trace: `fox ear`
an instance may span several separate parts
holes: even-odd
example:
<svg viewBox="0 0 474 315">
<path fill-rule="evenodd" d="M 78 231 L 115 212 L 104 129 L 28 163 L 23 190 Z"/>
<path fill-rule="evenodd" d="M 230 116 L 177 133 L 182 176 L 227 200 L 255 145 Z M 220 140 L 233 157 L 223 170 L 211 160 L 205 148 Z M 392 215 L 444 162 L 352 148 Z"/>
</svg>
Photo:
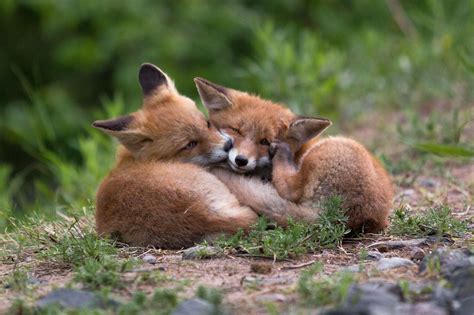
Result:
<svg viewBox="0 0 474 315">
<path fill-rule="evenodd" d="M 101 130 L 106 133 L 111 135 L 118 139 L 121 144 L 122 144 L 133 153 L 138 151 L 142 148 L 143 144 L 151 140 L 147 136 L 141 133 L 134 129 L 130 128 L 130 124 L 134 119 L 133 115 L 129 115 L 107 120 L 100 120 L 96 121 L 91 125 L 94 127 Z"/>
<path fill-rule="evenodd" d="M 203 103 L 210 112 L 222 110 L 232 106 L 232 103 L 229 96 L 229 89 L 211 82 L 202 78 L 194 78 L 195 83 L 201 99 Z"/>
<path fill-rule="evenodd" d="M 160 88 L 165 87 L 169 89 L 175 90 L 174 84 L 171 79 L 167 76 L 165 72 L 164 72 L 156 66 L 149 63 L 145 63 L 141 65 L 139 72 L 139 80 L 143 93 L 145 97 L 149 95 L 154 94 Z"/>
<path fill-rule="evenodd" d="M 326 129 L 332 124 L 330 120 L 322 118 L 299 117 L 290 124 L 287 136 L 287 140 L 295 143 L 299 145 L 302 145 L 311 139 L 322 133 Z"/>
</svg>

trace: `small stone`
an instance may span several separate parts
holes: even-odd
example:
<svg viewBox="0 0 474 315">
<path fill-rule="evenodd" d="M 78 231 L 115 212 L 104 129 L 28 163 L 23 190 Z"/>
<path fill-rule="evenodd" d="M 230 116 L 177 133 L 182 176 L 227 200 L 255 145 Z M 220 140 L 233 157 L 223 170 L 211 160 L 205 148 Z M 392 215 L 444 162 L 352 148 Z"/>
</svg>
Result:
<svg viewBox="0 0 474 315">
<path fill-rule="evenodd" d="M 418 262 L 422 260 L 425 256 L 425 251 L 422 249 L 418 247 L 414 247 L 411 251 L 410 254 L 411 260 L 414 261 Z"/>
<path fill-rule="evenodd" d="M 263 294 L 256 297 L 256 301 L 259 302 L 284 302 L 288 299 L 282 294 L 275 293 L 273 294 Z"/>
<path fill-rule="evenodd" d="M 267 274 L 271 273 L 272 269 L 272 265 L 267 263 L 255 262 L 256 263 L 252 263 L 250 266 L 251 271 L 256 273 L 263 274 Z"/>
<path fill-rule="evenodd" d="M 393 257 L 389 258 L 384 258 L 379 261 L 376 267 L 377 270 L 380 271 L 397 268 L 399 267 L 406 266 L 411 266 L 415 264 L 411 261 L 411 260 L 399 257 Z"/>
<path fill-rule="evenodd" d="M 221 253 L 217 248 L 210 246 L 203 246 L 199 245 L 187 249 L 183 251 L 182 255 L 182 259 L 185 260 L 193 260 L 206 259 L 218 257 Z"/>
<path fill-rule="evenodd" d="M 426 256 L 422 261 L 420 265 L 420 272 L 424 272 L 428 267 L 431 261 L 435 260 L 439 260 L 440 271 L 443 276 L 451 276 L 458 270 L 462 270 L 471 266 L 474 266 L 474 260 L 470 260 L 473 256 L 468 249 L 455 249 L 453 250 L 449 249 L 439 248 L 431 254 Z"/>
<path fill-rule="evenodd" d="M 96 308 L 100 308 L 104 309 L 108 307 L 116 307 L 119 305 L 118 302 L 111 300 L 104 301 L 101 297 L 91 292 L 80 290 L 62 288 L 53 291 L 48 294 L 42 298 L 37 302 L 37 307 L 41 309 L 51 305 L 57 305 L 63 308 L 70 309 L 79 309 Z"/>
<path fill-rule="evenodd" d="M 342 268 L 342 270 L 343 272 L 356 273 L 361 271 L 361 266 L 359 265 L 350 265 L 352 266 L 348 266 L 344 268 Z M 363 269 L 363 266 L 362 267 Z"/>
<path fill-rule="evenodd" d="M 145 263 L 153 264 L 153 265 L 157 263 L 157 259 L 154 255 L 148 254 L 147 254 L 143 256 L 142 259 Z"/>
<path fill-rule="evenodd" d="M 202 299 L 198 298 L 186 300 L 180 303 L 177 307 L 172 313 L 172 315 L 211 315 L 216 313 L 215 306 L 208 302 Z"/>
<path fill-rule="evenodd" d="M 367 260 L 379 261 L 380 259 L 384 258 L 384 255 L 378 251 L 368 251 L 367 254 Z"/>
<path fill-rule="evenodd" d="M 405 197 L 410 197 L 414 195 L 416 194 L 414 193 L 416 193 L 414 189 L 406 189 L 402 192 L 402 196 Z"/>
<path fill-rule="evenodd" d="M 428 178 L 424 179 L 423 178 L 420 182 L 420 185 L 426 188 L 434 188 L 437 186 L 437 182 L 434 179 Z"/>
</svg>

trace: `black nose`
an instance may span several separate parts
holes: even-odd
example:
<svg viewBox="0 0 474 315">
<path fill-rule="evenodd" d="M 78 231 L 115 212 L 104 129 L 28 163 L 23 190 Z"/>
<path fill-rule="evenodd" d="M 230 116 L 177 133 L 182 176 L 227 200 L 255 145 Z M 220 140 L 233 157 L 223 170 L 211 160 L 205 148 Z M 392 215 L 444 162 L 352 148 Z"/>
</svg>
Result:
<svg viewBox="0 0 474 315">
<path fill-rule="evenodd" d="M 248 164 L 248 159 L 245 157 L 241 155 L 237 155 L 235 159 L 235 163 L 239 166 L 244 166 Z"/>
<path fill-rule="evenodd" d="M 224 150 L 225 152 L 229 152 L 232 149 L 233 145 L 232 141 L 230 138 L 224 145 Z"/>
</svg>

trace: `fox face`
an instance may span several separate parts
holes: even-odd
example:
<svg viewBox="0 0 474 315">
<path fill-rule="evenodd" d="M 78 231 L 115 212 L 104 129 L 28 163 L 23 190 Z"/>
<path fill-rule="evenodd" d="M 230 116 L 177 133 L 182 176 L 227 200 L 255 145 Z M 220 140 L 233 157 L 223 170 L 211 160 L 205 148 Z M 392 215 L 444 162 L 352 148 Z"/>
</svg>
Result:
<svg viewBox="0 0 474 315">
<path fill-rule="evenodd" d="M 137 160 L 150 161 L 155 160 L 188 162 L 200 165 L 206 165 L 226 160 L 232 143 L 229 137 L 224 135 L 213 126 L 197 108 L 192 100 L 178 93 L 173 83 L 166 74 L 157 67 L 151 64 L 143 64 L 138 74 L 144 97 L 142 109 L 128 115 L 108 120 L 94 121 L 93 126 L 115 137 L 131 154 Z"/>
<path fill-rule="evenodd" d="M 233 140 L 233 146 L 229 153 L 228 164 L 233 171 L 240 173 L 248 173 L 263 168 L 271 167 L 270 144 L 274 142 L 287 142 L 294 154 L 308 141 L 322 132 L 332 124 L 328 119 L 298 116 L 283 106 L 250 94 L 221 86 L 201 78 L 195 78 L 195 82 L 202 101 L 208 110 L 211 123 Z"/>
</svg>

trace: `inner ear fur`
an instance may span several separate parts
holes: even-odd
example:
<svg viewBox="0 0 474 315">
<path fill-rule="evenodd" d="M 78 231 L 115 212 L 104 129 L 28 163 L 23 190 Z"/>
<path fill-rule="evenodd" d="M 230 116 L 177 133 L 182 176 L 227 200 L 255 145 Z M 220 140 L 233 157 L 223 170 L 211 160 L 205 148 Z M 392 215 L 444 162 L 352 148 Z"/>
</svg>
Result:
<svg viewBox="0 0 474 315">
<path fill-rule="evenodd" d="M 92 126 L 116 138 L 123 145 L 132 152 L 136 152 L 140 150 L 144 144 L 150 140 L 147 136 L 134 128 L 130 126 L 134 119 L 134 115 L 128 115 L 106 120 L 99 120 L 94 122 Z"/>
<path fill-rule="evenodd" d="M 320 134 L 329 127 L 333 123 L 329 120 L 324 118 L 308 117 L 297 117 L 289 126 L 287 137 L 287 141 L 292 143 L 297 146 L 300 146 Z"/>
<path fill-rule="evenodd" d="M 197 77 L 194 80 L 201 99 L 203 103 L 209 111 L 210 113 L 228 108 L 232 106 L 232 102 L 230 96 L 230 89 L 211 82 L 205 79 Z"/>
<path fill-rule="evenodd" d="M 164 88 L 175 91 L 175 87 L 172 81 L 166 73 L 156 66 L 150 63 L 145 63 L 141 65 L 138 76 L 143 95 L 145 97 L 156 94 L 160 89 Z"/>
</svg>

